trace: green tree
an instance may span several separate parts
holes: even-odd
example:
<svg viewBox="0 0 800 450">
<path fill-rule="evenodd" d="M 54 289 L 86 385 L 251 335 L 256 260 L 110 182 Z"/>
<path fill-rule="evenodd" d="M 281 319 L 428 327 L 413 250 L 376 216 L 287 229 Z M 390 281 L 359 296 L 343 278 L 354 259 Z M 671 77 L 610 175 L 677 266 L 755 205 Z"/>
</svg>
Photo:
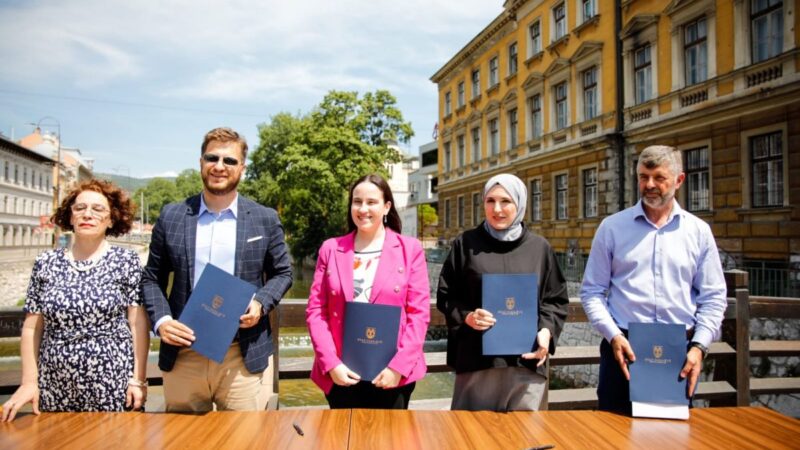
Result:
<svg viewBox="0 0 800 450">
<path fill-rule="evenodd" d="M 137 211 L 142 212 L 142 207 L 141 202 L 144 197 L 145 211 L 145 215 L 149 223 L 155 223 L 159 216 L 162 207 L 169 203 L 177 201 L 184 197 L 178 193 L 175 182 L 162 178 L 154 178 L 149 181 L 147 185 L 142 188 L 137 189 L 133 198 L 137 205 Z"/>
<path fill-rule="evenodd" d="M 199 171 L 195 169 L 185 169 L 179 174 L 175 180 L 175 184 L 178 199 L 181 199 L 196 195 L 202 191 L 203 187 L 202 179 Z"/>
<path fill-rule="evenodd" d="M 259 126 L 260 144 L 252 154 L 242 192 L 264 204 L 275 206 L 279 210 L 293 257 L 298 260 L 315 255 L 324 239 L 344 232 L 346 228 L 347 195 L 350 184 L 360 176 L 370 173 L 386 174 L 386 164 L 399 161 L 401 155 L 389 145 L 395 142 L 407 142 L 413 135 L 411 124 L 404 121 L 395 99 L 389 92 L 380 90 L 360 97 L 356 92 L 330 91 L 320 104 L 306 115 L 276 114 L 270 123 Z"/>
<path fill-rule="evenodd" d="M 431 205 L 427 204 L 422 204 L 419 208 L 418 213 L 420 217 L 420 222 L 421 228 L 419 232 L 421 236 L 425 236 L 424 232 L 426 227 L 432 226 L 438 224 L 438 216 L 436 210 Z"/>
</svg>

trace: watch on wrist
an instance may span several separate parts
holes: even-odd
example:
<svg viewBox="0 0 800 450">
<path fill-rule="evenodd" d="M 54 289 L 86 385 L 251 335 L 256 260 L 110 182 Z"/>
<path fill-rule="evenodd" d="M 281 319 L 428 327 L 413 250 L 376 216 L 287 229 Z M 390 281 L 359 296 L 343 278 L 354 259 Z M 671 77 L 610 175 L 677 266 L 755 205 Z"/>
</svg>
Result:
<svg viewBox="0 0 800 450">
<path fill-rule="evenodd" d="M 701 351 L 703 358 L 704 359 L 705 359 L 708 353 L 708 348 L 699 342 L 694 341 L 690 343 L 690 348 L 695 347 L 693 348 L 697 348 Z"/>
</svg>

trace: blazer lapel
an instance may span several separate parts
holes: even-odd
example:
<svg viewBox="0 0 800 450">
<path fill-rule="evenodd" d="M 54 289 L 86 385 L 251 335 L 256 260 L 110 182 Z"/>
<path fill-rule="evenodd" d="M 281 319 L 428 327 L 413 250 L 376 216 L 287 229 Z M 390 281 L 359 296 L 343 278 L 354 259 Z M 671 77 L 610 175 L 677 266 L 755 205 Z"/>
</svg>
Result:
<svg viewBox="0 0 800 450">
<path fill-rule="evenodd" d="M 343 237 L 339 242 L 335 255 L 338 277 L 339 275 L 339 283 L 346 301 L 353 301 L 353 273 L 354 251 L 354 245 L 355 233 L 353 232 Z"/>
<path fill-rule="evenodd" d="M 236 229 L 236 241 L 234 269 L 234 275 L 241 278 L 243 261 L 242 254 L 244 250 L 246 237 L 247 237 L 247 225 L 249 218 L 250 210 L 244 204 L 242 196 L 239 195 L 237 205 L 237 215 L 236 220 L 237 224 Z"/>
<path fill-rule="evenodd" d="M 196 246 L 196 237 L 197 227 L 200 205 L 200 195 L 189 198 L 187 202 L 186 215 L 184 219 L 184 227 L 186 250 L 186 256 L 188 268 L 189 292 L 191 291 L 194 283 L 194 273 Z"/>
<path fill-rule="evenodd" d="M 376 271 L 369 302 L 374 304 L 383 290 L 392 288 L 392 286 L 387 285 L 387 281 L 392 279 L 391 274 L 394 264 L 395 250 L 400 244 L 395 232 L 387 228 L 380 258 Z"/>
</svg>

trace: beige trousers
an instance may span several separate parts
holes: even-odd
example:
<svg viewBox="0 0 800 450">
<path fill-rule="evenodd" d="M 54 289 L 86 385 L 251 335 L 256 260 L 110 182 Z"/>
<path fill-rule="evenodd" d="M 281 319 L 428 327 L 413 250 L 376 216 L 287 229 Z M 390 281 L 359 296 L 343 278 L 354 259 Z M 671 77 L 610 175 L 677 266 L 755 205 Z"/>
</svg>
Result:
<svg viewBox="0 0 800 450">
<path fill-rule="evenodd" d="M 263 373 L 252 374 L 246 369 L 238 342 L 234 342 L 229 348 L 221 365 L 187 348 L 181 349 L 172 370 L 163 374 L 164 394 L 167 412 L 207 412 L 213 410 L 256 411 L 265 410 L 273 391 L 273 357 L 269 356 L 269 365 Z"/>
</svg>

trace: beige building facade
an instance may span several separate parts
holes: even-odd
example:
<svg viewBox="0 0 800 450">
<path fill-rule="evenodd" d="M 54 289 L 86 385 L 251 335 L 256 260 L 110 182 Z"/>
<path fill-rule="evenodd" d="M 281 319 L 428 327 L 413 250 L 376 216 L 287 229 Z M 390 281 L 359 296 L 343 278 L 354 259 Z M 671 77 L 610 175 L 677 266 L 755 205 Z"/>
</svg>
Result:
<svg viewBox="0 0 800 450">
<path fill-rule="evenodd" d="M 527 183 L 530 201 L 526 226 L 548 238 L 558 253 L 587 255 L 596 229 L 601 219 L 638 201 L 635 173 L 636 157 L 647 144 L 668 144 L 682 150 L 687 179 L 679 194 L 680 204 L 711 224 L 720 247 L 739 264 L 800 264 L 800 91 L 797 1 L 755 0 L 617 0 L 507 0 L 502 13 L 431 77 L 439 89 L 439 207 L 441 235 L 448 239 L 482 221 L 481 188 L 494 173 L 511 172 Z"/>
</svg>

